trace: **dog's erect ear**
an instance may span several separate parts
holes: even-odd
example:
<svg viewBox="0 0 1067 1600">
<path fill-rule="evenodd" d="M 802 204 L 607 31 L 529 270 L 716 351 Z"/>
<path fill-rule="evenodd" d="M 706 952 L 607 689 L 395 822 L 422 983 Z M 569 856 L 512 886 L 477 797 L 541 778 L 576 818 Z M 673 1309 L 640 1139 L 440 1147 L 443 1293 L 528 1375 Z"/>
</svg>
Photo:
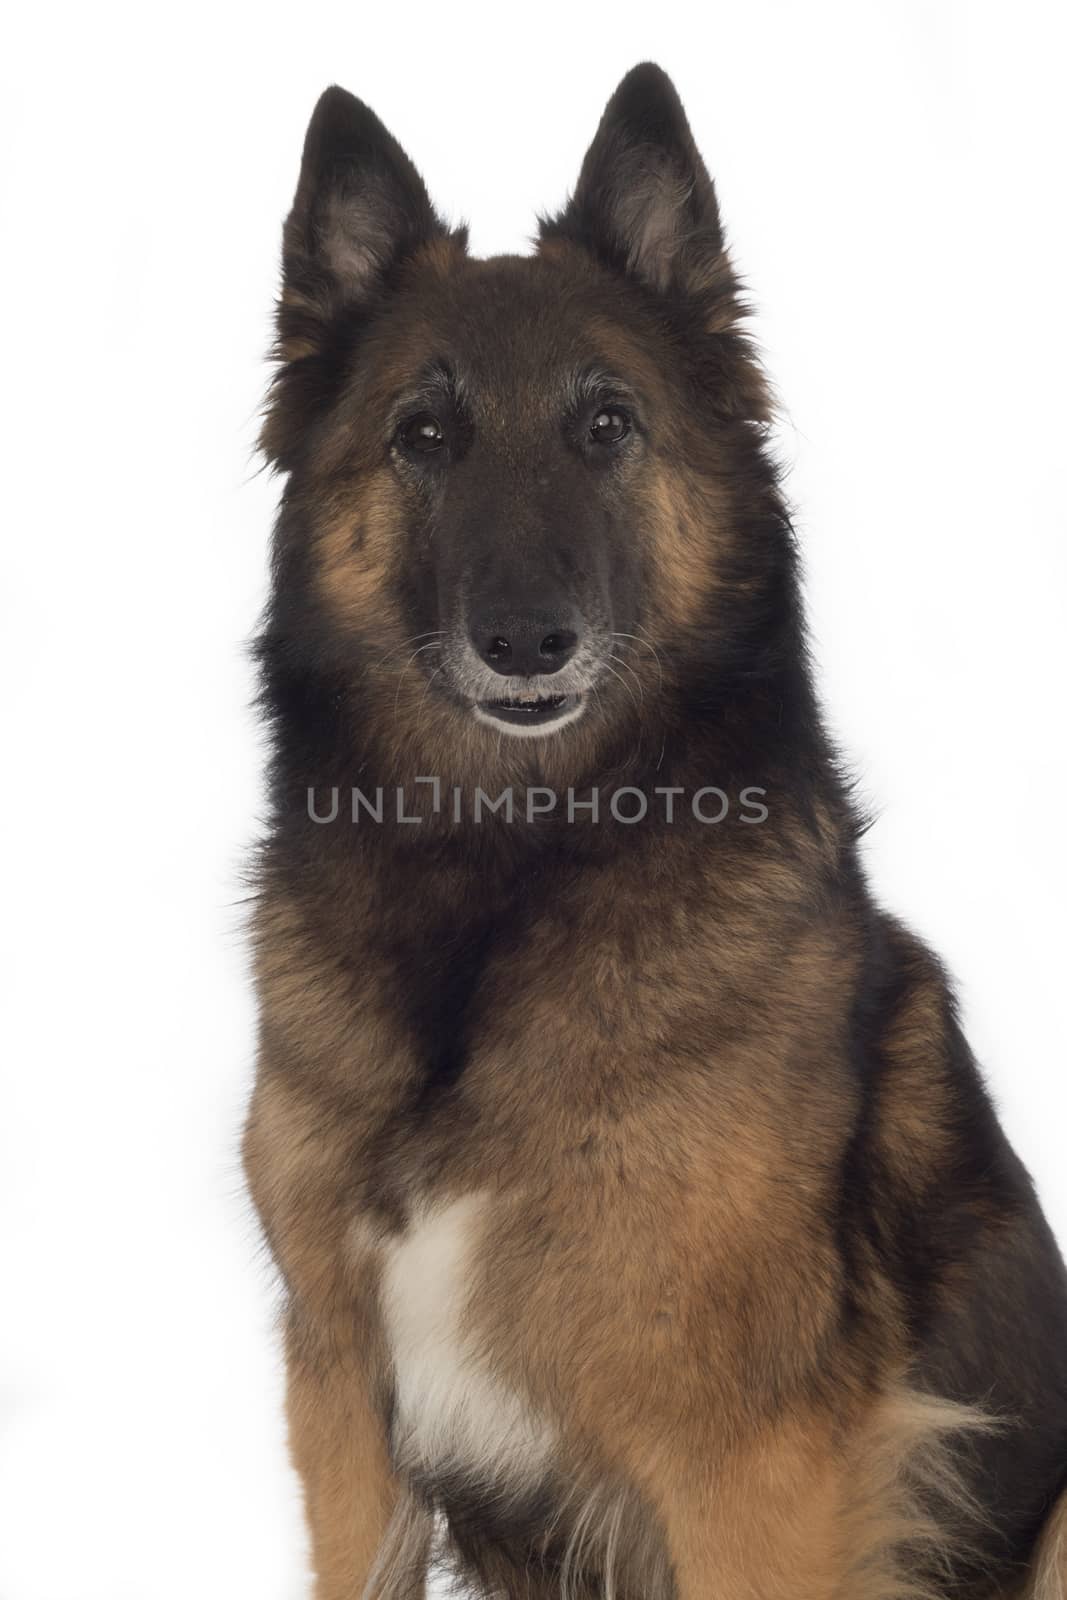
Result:
<svg viewBox="0 0 1067 1600">
<path fill-rule="evenodd" d="M 434 211 L 421 176 L 396 140 L 367 106 L 339 87 L 331 87 L 319 99 L 306 134 L 298 187 L 283 234 L 283 287 L 277 315 L 279 369 L 272 387 L 260 443 L 268 456 L 284 468 L 307 426 L 336 393 L 339 368 L 362 314 L 371 313 L 389 288 L 395 270 L 422 246 L 436 239 L 450 237 L 459 251 L 465 246 L 465 230 L 450 231 Z"/>
<path fill-rule="evenodd" d="M 725 251 L 714 187 L 695 144 L 681 102 L 671 81 L 659 67 L 647 62 L 628 72 L 609 102 L 583 164 L 573 197 L 558 218 L 541 222 L 541 238 L 565 238 L 579 244 L 655 290 L 697 293 L 713 285 Z"/>
<path fill-rule="evenodd" d="M 309 273 L 319 289 L 325 287 L 345 301 L 357 301 L 374 294 L 390 268 L 421 245 L 448 231 L 433 209 L 423 181 L 400 145 L 366 105 L 339 87 L 331 87 L 320 97 L 307 131 L 298 186 L 284 236 L 285 287 L 307 287 Z"/>
</svg>

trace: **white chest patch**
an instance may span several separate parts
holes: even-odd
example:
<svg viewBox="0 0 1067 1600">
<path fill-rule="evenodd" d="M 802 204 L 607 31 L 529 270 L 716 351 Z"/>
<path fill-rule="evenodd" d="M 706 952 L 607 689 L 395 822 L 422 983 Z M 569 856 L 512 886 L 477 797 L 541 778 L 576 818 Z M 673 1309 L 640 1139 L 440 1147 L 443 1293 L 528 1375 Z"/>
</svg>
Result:
<svg viewBox="0 0 1067 1600">
<path fill-rule="evenodd" d="M 382 1279 L 384 1319 L 395 1371 L 397 1412 L 395 1443 L 402 1466 L 461 1472 L 472 1481 L 506 1492 L 533 1486 L 544 1471 L 553 1446 L 553 1431 L 547 1423 L 532 1415 L 522 1399 L 493 1374 L 476 1340 L 476 1306 L 471 1306 L 471 1263 L 478 1247 L 484 1197 L 474 1193 L 435 1211 L 416 1213 L 403 1237 L 386 1247 Z"/>
</svg>

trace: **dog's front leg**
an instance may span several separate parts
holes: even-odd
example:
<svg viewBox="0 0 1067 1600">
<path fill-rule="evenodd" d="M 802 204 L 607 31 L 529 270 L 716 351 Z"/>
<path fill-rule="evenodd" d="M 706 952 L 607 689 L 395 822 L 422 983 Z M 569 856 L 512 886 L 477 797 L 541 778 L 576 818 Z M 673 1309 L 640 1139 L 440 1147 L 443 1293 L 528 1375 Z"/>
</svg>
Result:
<svg viewBox="0 0 1067 1600">
<path fill-rule="evenodd" d="M 795 1421 L 768 1429 L 765 1435 L 703 1464 L 671 1460 L 649 1486 L 665 1531 L 678 1600 L 783 1600 L 842 1600 L 849 1591 L 845 1576 L 852 1568 L 845 1502 L 847 1492 L 833 1455 L 827 1431 L 820 1424 Z"/>
<path fill-rule="evenodd" d="M 391 1467 L 381 1412 L 375 1401 L 365 1360 L 357 1345 L 356 1320 L 349 1329 L 332 1328 L 327 1336 L 290 1316 L 286 1338 L 288 1426 L 291 1456 L 302 1479 L 310 1536 L 316 1600 L 360 1600 L 381 1552 L 386 1531 L 398 1501 L 398 1487 Z"/>
<path fill-rule="evenodd" d="M 659 1511 L 674 1572 L 677 1600 L 855 1600 L 931 1591 L 929 1573 L 946 1572 L 965 1549 L 971 1529 L 959 1515 L 968 1506 L 961 1441 L 986 1425 L 978 1411 L 888 1384 L 884 1393 L 855 1408 L 842 1390 L 832 1416 L 796 1405 L 704 1460 L 698 1451 L 657 1452 L 645 1477 L 646 1492 Z M 1054 1520 L 1026 1596 L 1061 1600 L 1064 1563 Z M 1060 1536 L 1067 1527 L 1067 1513 L 1061 1513 Z M 938 1518 L 954 1507 L 945 1525 Z"/>
</svg>

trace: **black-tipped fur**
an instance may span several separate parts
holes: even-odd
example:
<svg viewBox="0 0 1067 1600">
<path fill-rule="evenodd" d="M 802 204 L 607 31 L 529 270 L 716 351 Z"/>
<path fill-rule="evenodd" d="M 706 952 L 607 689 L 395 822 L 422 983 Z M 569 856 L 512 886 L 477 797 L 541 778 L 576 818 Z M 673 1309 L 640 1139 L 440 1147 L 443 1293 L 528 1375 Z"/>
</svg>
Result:
<svg viewBox="0 0 1067 1600">
<path fill-rule="evenodd" d="M 260 661 L 273 745 L 271 830 L 262 855 L 256 940 L 263 1046 L 245 1153 L 251 1185 L 289 1294 L 290 1435 L 307 1490 L 320 1600 L 351 1600 L 386 1551 L 371 1593 L 395 1600 L 420 1588 L 434 1509 L 454 1563 L 481 1594 L 654 1600 L 791 1594 L 797 1600 L 1059 1600 L 1054 1518 L 1040 1590 L 1028 1564 L 1067 1468 L 1067 1277 L 1027 1175 L 999 1126 L 936 958 L 873 903 L 855 846 L 862 825 L 822 725 L 805 644 L 795 544 L 765 433 L 768 407 L 710 181 L 674 87 L 657 67 L 632 71 L 609 102 L 570 199 L 530 257 L 475 261 L 440 219 L 406 154 L 363 104 L 335 88 L 316 107 L 285 237 L 278 357 L 263 445 L 286 477 Z M 499 649 L 470 622 L 472 595 L 497 601 L 502 630 L 559 606 L 584 629 L 580 716 L 552 733 L 511 742 L 491 706 Z M 766 820 L 703 826 L 684 798 L 630 826 L 609 809 L 621 789 L 689 797 L 704 785 L 761 787 Z M 472 1373 L 516 1425 L 494 1450 L 469 1436 Z M 438 1434 L 405 1409 L 405 1362 L 452 1365 L 428 1391 Z M 308 789 L 339 792 L 338 821 L 324 826 L 308 812 Z M 405 1251 L 440 1223 L 446 1243 L 404 1273 Z M 508 789 L 515 813 L 474 815 L 473 795 Z M 422 1316 L 441 1346 L 412 1354 L 404 1340 Z M 351 790 L 381 804 L 381 821 L 352 822 Z M 432 1279 L 448 1250 L 465 1265 L 458 1285 Z M 526 814 L 546 786 L 564 798 L 558 808 Z"/>
</svg>

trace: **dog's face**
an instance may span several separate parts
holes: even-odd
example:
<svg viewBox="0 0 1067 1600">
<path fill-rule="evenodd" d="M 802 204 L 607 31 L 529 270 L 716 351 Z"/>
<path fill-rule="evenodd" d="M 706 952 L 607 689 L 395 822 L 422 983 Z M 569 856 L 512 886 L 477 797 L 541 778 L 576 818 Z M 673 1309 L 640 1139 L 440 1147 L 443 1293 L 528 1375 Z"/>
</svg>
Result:
<svg viewBox="0 0 1067 1600">
<path fill-rule="evenodd" d="M 566 210 L 542 228 L 537 255 L 477 261 L 436 216 L 415 169 L 374 115 L 340 89 L 324 94 L 309 128 L 297 196 L 286 229 L 278 372 L 263 437 L 267 453 L 291 475 L 279 531 L 273 626 L 312 667 L 349 683 L 373 716 L 388 718 L 393 741 L 537 739 L 580 738 L 587 749 L 651 712 L 694 655 L 706 660 L 712 635 L 727 649 L 760 581 L 760 538 L 748 528 L 763 479 L 755 424 L 764 418 L 763 386 L 737 329 L 736 287 L 723 246 L 714 193 L 672 86 L 655 67 L 632 72 L 611 101 Z"/>
</svg>

